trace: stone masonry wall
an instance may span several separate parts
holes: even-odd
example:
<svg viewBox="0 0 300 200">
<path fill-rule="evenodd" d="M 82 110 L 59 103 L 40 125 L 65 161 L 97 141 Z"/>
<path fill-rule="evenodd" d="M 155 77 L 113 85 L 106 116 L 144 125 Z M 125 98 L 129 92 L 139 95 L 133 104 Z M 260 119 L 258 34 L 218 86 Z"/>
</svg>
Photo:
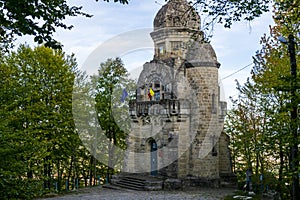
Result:
<svg viewBox="0 0 300 200">
<path fill-rule="evenodd" d="M 229 138 L 224 132 L 221 135 L 220 139 L 219 137 L 219 146 L 220 150 L 219 153 L 220 157 L 219 161 L 220 169 L 220 174 L 232 174 L 232 166 L 231 159 L 230 150 L 228 146 L 229 146 Z"/>
<path fill-rule="evenodd" d="M 215 146 L 215 151 L 218 151 L 218 147 L 214 144 L 212 143 L 217 142 L 218 135 L 221 133 L 220 126 L 218 119 L 218 110 L 213 108 L 217 108 L 218 104 L 217 97 L 219 96 L 218 83 L 218 69 L 214 67 L 204 67 L 199 66 L 187 69 L 187 77 L 194 91 L 196 91 L 200 107 L 200 123 L 197 135 L 193 143 L 192 158 L 191 162 L 193 162 L 190 174 L 197 177 L 202 177 L 219 178 L 219 167 L 218 156 L 212 156 L 212 148 Z M 213 103 L 213 95 L 215 95 L 214 106 Z"/>
</svg>

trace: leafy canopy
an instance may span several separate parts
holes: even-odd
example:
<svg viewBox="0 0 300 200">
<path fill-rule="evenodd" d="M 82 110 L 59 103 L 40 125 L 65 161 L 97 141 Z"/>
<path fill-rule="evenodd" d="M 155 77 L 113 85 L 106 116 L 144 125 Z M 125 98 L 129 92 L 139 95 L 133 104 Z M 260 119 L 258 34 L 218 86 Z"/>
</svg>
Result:
<svg viewBox="0 0 300 200">
<path fill-rule="evenodd" d="M 2 48 L 6 49 L 10 48 L 5 44 L 11 42 L 15 36 L 32 35 L 34 36 L 34 41 L 40 44 L 45 42 L 45 46 L 56 48 L 60 48 L 62 46 L 57 41 L 52 38 L 53 34 L 57 28 L 72 29 L 73 27 L 72 25 L 68 25 L 63 22 L 64 19 L 69 16 L 80 16 L 91 17 L 92 15 L 82 12 L 82 6 L 68 5 L 67 0 L 26 0 L 22 1 L 18 0 L 0 0 L 0 41 Z M 114 0 L 114 2 L 119 2 L 123 4 L 127 4 L 129 2 L 126 0 Z M 103 0 L 108 2 L 110 0 Z"/>
<path fill-rule="evenodd" d="M 244 172 L 246 167 L 254 168 L 255 173 L 253 177 L 257 177 L 261 174 L 272 173 L 273 178 L 271 183 L 264 179 L 266 185 L 280 193 L 281 199 L 290 199 L 297 196 L 295 199 L 299 199 L 296 193 L 289 194 L 291 187 L 298 188 L 294 190 L 299 192 L 299 186 L 293 183 L 299 182 L 298 176 L 299 172 L 299 157 L 293 158 L 291 151 L 298 152 L 298 141 L 293 130 L 293 124 L 300 124 L 296 120 L 291 117 L 293 110 L 300 103 L 299 90 L 299 67 L 298 65 L 296 79 L 291 76 L 290 67 L 290 55 L 288 52 L 289 45 L 283 44 L 279 42 L 278 37 L 282 36 L 286 38 L 290 35 L 297 35 L 300 31 L 298 24 L 299 8 L 299 1 L 287 0 L 289 1 L 275 1 L 274 8 L 274 14 L 275 26 L 270 28 L 270 35 L 265 34 L 260 41 L 262 47 L 253 58 L 255 65 L 252 71 L 251 76 L 246 83 L 242 86 L 238 84 L 239 98 L 233 101 L 233 107 L 227 118 L 225 127 L 227 132 L 231 138 L 231 148 L 233 152 L 233 162 L 235 170 Z M 300 60 L 299 48 L 295 48 L 296 61 Z M 294 95 L 292 93 L 292 83 L 295 84 L 296 91 Z M 240 180 L 244 181 L 243 173 L 237 175 Z M 299 38 L 295 37 L 294 40 L 295 44 L 299 44 Z M 293 165 L 298 167 L 293 168 Z"/>
<path fill-rule="evenodd" d="M 250 21 L 258 17 L 263 13 L 269 11 L 269 5 L 271 2 L 271 0 L 231 0 L 227 1 L 221 0 L 196 0 L 195 5 L 199 5 L 202 11 L 203 12 L 208 13 L 208 15 L 213 17 L 212 21 L 208 22 L 214 24 L 215 22 L 223 24 L 225 28 L 230 28 L 232 24 L 236 21 L 245 20 Z"/>
<path fill-rule="evenodd" d="M 60 48 L 62 45 L 57 42 L 53 37 L 53 33 L 55 33 L 57 28 L 72 29 L 73 25 L 68 25 L 63 21 L 67 17 L 80 16 L 91 17 L 93 16 L 82 11 L 82 6 L 70 5 L 68 4 L 67 0 L 27 0 L 23 1 L 15 0 L 0 0 L 0 44 L 3 49 L 9 49 L 15 36 L 32 35 L 34 36 L 34 41 L 40 44 L 43 43 L 47 46 L 55 48 Z M 218 23 L 224 24 L 225 27 L 230 28 L 233 22 L 244 20 L 250 21 L 258 17 L 263 13 L 269 11 L 269 7 L 273 3 L 277 9 L 281 12 L 281 15 L 276 15 L 283 20 L 285 20 L 286 16 L 290 19 L 298 19 L 299 7 L 299 2 L 294 0 L 281 1 L 277 0 L 273 1 L 269 0 L 231 0 L 227 1 L 221 0 L 195 0 L 191 2 L 200 7 L 200 12 L 209 13 L 207 14 L 213 18 L 204 25 L 207 29 L 211 25 Z M 128 4 L 130 0 L 113 0 L 114 3 Z M 293 15 L 292 17 L 284 14 L 288 12 Z M 112 2 L 109 0 L 102 0 L 106 2 Z M 100 0 L 94 0 L 97 2 Z"/>
<path fill-rule="evenodd" d="M 0 70 L 2 77 L 0 83 L 0 155 L 1 159 L 0 166 L 0 189 L 1 197 L 5 199 L 33 199 L 34 197 L 43 193 L 45 188 L 50 189 L 50 180 L 56 172 L 53 163 L 67 164 L 69 161 L 74 149 L 78 147 L 79 141 L 78 136 L 75 131 L 72 113 L 72 102 L 73 82 L 77 65 L 74 57 L 65 55 L 61 50 L 55 50 L 42 46 L 31 49 L 30 47 L 21 45 L 16 52 L 11 52 L 0 59 Z"/>
</svg>

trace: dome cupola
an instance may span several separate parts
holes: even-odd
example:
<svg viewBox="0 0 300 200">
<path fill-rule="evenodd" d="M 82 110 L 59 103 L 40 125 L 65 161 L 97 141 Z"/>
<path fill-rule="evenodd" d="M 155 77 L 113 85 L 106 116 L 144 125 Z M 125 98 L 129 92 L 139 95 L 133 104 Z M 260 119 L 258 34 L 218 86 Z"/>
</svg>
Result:
<svg viewBox="0 0 300 200">
<path fill-rule="evenodd" d="M 197 12 L 187 1 L 188 0 L 171 0 L 160 9 L 155 17 L 154 22 L 154 31 L 163 28 L 170 27 L 184 27 L 190 29 L 196 30 L 200 30 L 200 17 Z"/>
<path fill-rule="evenodd" d="M 188 67 L 203 66 L 217 67 L 218 68 L 220 67 L 220 63 L 217 61 L 217 57 L 215 52 L 210 43 L 195 41 L 193 42 L 192 42 L 188 49 L 186 53 L 186 59 Z"/>
<path fill-rule="evenodd" d="M 184 58 L 188 48 L 189 48 L 191 42 L 195 39 L 202 39 L 203 33 L 200 29 L 200 17 L 194 7 L 187 2 L 187 0 L 169 0 L 158 12 L 154 20 L 154 31 L 150 34 L 154 42 L 155 52 L 154 59 L 166 59 L 170 57 L 174 58 L 176 57 L 180 57 Z"/>
</svg>

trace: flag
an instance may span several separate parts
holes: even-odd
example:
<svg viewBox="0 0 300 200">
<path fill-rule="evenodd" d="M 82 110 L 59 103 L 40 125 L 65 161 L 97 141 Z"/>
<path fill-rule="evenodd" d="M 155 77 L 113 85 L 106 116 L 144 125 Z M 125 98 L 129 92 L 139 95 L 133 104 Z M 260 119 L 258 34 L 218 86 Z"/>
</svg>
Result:
<svg viewBox="0 0 300 200">
<path fill-rule="evenodd" d="M 150 99 L 153 95 L 154 96 L 155 93 L 154 92 L 152 88 L 150 88 L 148 96 Z"/>
<path fill-rule="evenodd" d="M 151 96 L 154 96 L 155 93 L 154 92 L 152 89 L 151 87 L 149 92 Z"/>
<path fill-rule="evenodd" d="M 125 88 L 124 87 L 121 98 L 120 99 L 121 102 L 124 102 L 126 98 L 128 95 L 128 94 Z"/>
</svg>

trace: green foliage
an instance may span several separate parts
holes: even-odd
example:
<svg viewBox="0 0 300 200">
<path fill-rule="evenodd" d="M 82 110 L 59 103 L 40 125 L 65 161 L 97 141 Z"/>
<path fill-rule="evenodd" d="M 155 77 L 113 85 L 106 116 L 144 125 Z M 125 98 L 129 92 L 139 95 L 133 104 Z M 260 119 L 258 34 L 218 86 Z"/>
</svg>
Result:
<svg viewBox="0 0 300 200">
<path fill-rule="evenodd" d="M 105 63 L 101 63 L 97 76 L 92 77 L 92 81 L 94 82 L 96 89 L 95 94 L 96 106 L 95 104 L 99 124 L 102 130 L 105 135 L 109 140 L 106 151 L 108 156 L 108 166 L 114 168 L 117 166 L 121 167 L 122 159 L 123 155 L 118 155 L 120 154 L 115 147 L 122 149 L 126 149 L 126 132 L 130 127 L 130 119 L 128 115 L 128 102 L 129 98 L 125 98 L 123 103 L 120 98 L 124 89 L 128 91 L 129 97 L 135 89 L 133 90 L 134 85 L 133 81 L 128 79 L 128 74 L 120 57 L 115 59 L 108 59 Z M 111 171 L 108 171 L 108 175 L 110 175 Z"/>
<path fill-rule="evenodd" d="M 122 118 L 119 118 L 123 112 L 128 113 L 128 106 L 126 103 L 122 103 L 120 99 L 123 89 L 126 88 L 129 94 L 128 85 L 130 84 L 130 80 L 128 78 L 128 74 L 120 58 L 114 59 L 108 59 L 105 63 L 101 63 L 98 76 L 93 77 L 93 79 L 96 83 L 96 92 L 95 96 L 96 102 L 96 107 L 98 114 L 98 120 L 100 125 L 103 130 L 106 130 L 106 137 L 111 138 L 110 132 L 107 130 L 114 130 L 116 135 L 117 134 L 124 131 L 121 130 L 119 125 L 127 122 L 121 122 L 116 120 L 122 120 Z M 116 145 L 119 141 L 115 141 Z"/>
<path fill-rule="evenodd" d="M 126 133 L 117 125 L 124 119 L 124 112 L 128 113 L 128 104 L 129 96 L 123 103 L 113 103 L 110 99 L 120 102 L 121 93 L 118 89 L 133 83 L 126 79 L 127 73 L 121 60 L 113 61 L 107 65 L 114 71 L 105 71 L 103 66 L 103 74 L 95 79 L 94 83 L 87 81 L 88 76 L 83 72 L 78 71 L 76 62 L 73 56 L 67 56 L 60 50 L 55 50 L 42 46 L 32 49 L 27 46 L 22 45 L 14 52 L 1 56 L 0 69 L 2 77 L 0 81 L 0 155 L 1 159 L 0 166 L 0 188 L 1 198 L 12 199 L 31 199 L 49 192 L 59 192 L 73 189 L 76 185 L 80 186 L 97 185 L 99 175 L 101 180 L 105 180 L 106 172 L 109 168 L 95 159 L 88 150 L 95 150 L 96 146 L 92 148 L 82 145 L 86 140 L 95 139 L 95 141 L 103 141 L 103 138 L 110 138 L 113 145 L 117 146 L 122 149 L 126 149 L 125 140 Z M 93 127 L 89 117 L 94 111 L 93 103 L 95 97 L 102 99 L 99 103 L 99 120 L 104 120 L 106 112 L 113 112 L 103 107 L 109 106 L 119 114 L 116 118 L 111 117 L 105 122 L 110 124 L 110 128 L 103 131 L 95 132 L 97 126 Z M 114 156 L 114 165 L 120 167 L 121 157 Z M 79 138 L 78 127 L 82 128 L 88 134 Z M 98 142 L 99 148 L 109 150 L 105 143 Z M 113 86 L 114 94 L 107 93 L 106 89 Z M 92 90 L 93 83 L 98 84 L 98 90 Z M 76 128 L 74 122 L 76 113 L 80 116 L 76 122 Z M 101 124 L 102 128 L 107 128 L 106 124 Z M 133 92 L 127 91 L 130 97 Z M 65 186 L 66 180 L 70 185 Z M 107 150 L 107 158 L 110 155 Z"/>
<path fill-rule="evenodd" d="M 53 38 L 53 33 L 59 28 L 68 29 L 72 29 L 74 25 L 69 25 L 63 22 L 66 17 L 80 16 L 91 17 L 92 16 L 82 11 L 82 6 L 69 5 L 66 0 L 41 1 L 31 0 L 22 1 L 16 0 L 0 0 L 0 44 L 2 50 L 9 50 L 16 35 L 20 36 L 27 35 L 34 35 L 34 41 L 40 44 L 44 43 L 47 46 L 54 48 L 60 48 L 63 46 Z M 197 0 L 194 4 L 199 6 L 201 8 L 201 12 L 206 13 L 213 18 L 211 21 L 205 24 L 206 28 L 216 23 L 224 24 L 225 27 L 230 28 L 234 22 L 242 20 L 250 21 L 258 17 L 265 12 L 269 11 L 270 4 L 274 1 L 266 0 L 255 0 L 251 1 L 247 0 L 233 0 L 229 1 L 217 0 L 213 1 L 209 0 Z M 274 6 L 277 11 L 277 19 L 284 24 L 294 24 L 294 26 L 290 26 L 291 29 L 298 24 L 299 12 L 299 2 L 295 0 L 282 1 L 278 0 L 274 2 Z M 130 0 L 114 0 L 114 2 L 118 2 L 122 4 L 128 4 Z M 103 0 L 107 2 L 111 2 L 108 0 Z"/>
<path fill-rule="evenodd" d="M 52 173 L 54 163 L 64 161 L 67 163 L 73 150 L 78 145 L 77 136 L 74 130 L 74 125 L 72 117 L 72 91 L 76 65 L 74 58 L 66 56 L 62 51 L 56 51 L 42 46 L 32 49 L 27 46 L 20 46 L 17 52 L 13 52 L 3 58 L 1 62 L 0 70 L 3 74 L 0 87 L 1 111 L 0 116 L 1 120 L 0 125 L 1 129 L 0 134 L 0 156 L 2 160 L 0 164 L 0 187 L 1 195 L 16 198 L 26 199 L 41 194 L 44 188 L 50 189 Z"/>
<path fill-rule="evenodd" d="M 44 42 L 46 46 L 50 46 L 56 48 L 60 46 L 52 37 L 53 34 L 56 30 L 56 28 L 70 29 L 73 27 L 70 25 L 66 25 L 63 21 L 66 17 L 71 16 L 83 15 L 89 17 L 91 16 L 81 11 L 82 8 L 77 6 L 69 6 L 65 0 L 43 1 L 29 0 L 25 1 L 11 0 L 1 0 L 0 3 L 1 12 L 0 13 L 0 21 L 1 27 L 0 32 L 2 33 L 0 38 L 1 44 L 5 36 L 14 37 L 14 35 L 34 35 L 34 40 L 40 44 Z"/>
<path fill-rule="evenodd" d="M 274 4 L 275 14 L 275 19 L 276 23 L 282 27 L 280 31 L 282 35 L 287 35 L 290 33 L 297 33 L 297 28 L 299 32 L 299 24 L 300 6 L 300 2 L 297 0 L 276 0 Z"/>
<path fill-rule="evenodd" d="M 274 19 L 279 23 L 289 28 L 289 32 L 296 32 L 297 27 L 299 27 L 299 14 L 300 2 L 297 0 L 277 0 L 273 1 L 269 0 L 231 0 L 227 1 L 221 0 L 197 0 L 195 1 L 191 1 L 195 7 L 196 5 L 200 12 L 208 15 L 208 18 L 205 18 L 205 22 L 202 29 L 207 31 L 213 29 L 213 26 L 217 23 L 223 24 L 225 28 L 230 28 L 234 23 L 242 20 L 249 21 L 259 18 L 262 14 L 270 11 L 270 6 L 274 8 L 275 15 Z M 212 35 L 207 35 L 210 37 Z"/>
<path fill-rule="evenodd" d="M 82 11 L 82 6 L 69 5 L 66 0 L 54 0 L 50 1 L 40 0 L 28 0 L 24 1 L 16 0 L 0 0 L 0 45 L 3 50 L 9 50 L 11 44 L 16 35 L 18 36 L 29 35 L 34 36 L 34 41 L 40 44 L 54 48 L 60 48 L 63 46 L 53 38 L 53 34 L 58 28 L 67 29 L 72 29 L 74 25 L 69 25 L 63 22 L 67 17 L 80 16 L 91 17 L 93 16 Z M 128 0 L 114 0 L 114 2 L 118 2 L 124 4 L 128 4 Z M 103 0 L 108 2 L 110 0 Z"/>
<path fill-rule="evenodd" d="M 233 152 L 233 160 L 234 167 L 242 183 L 245 179 L 244 174 L 246 168 L 250 167 L 254 170 L 253 181 L 258 185 L 260 173 L 264 175 L 263 185 L 268 185 L 270 189 L 275 189 L 281 194 L 281 198 L 290 198 L 289 189 L 291 187 L 293 174 L 300 174 L 298 164 L 295 171 L 292 167 L 291 150 L 295 142 L 299 141 L 299 134 L 296 138 L 292 130 L 293 121 L 291 119 L 292 108 L 299 104 L 300 100 L 299 92 L 299 71 L 297 68 L 297 79 L 293 80 L 290 71 L 290 56 L 287 52 L 288 46 L 279 43 L 277 37 L 281 35 L 286 36 L 290 34 L 296 35 L 300 31 L 299 28 L 287 23 L 286 25 L 275 17 L 276 26 L 271 28 L 271 34 L 268 38 L 266 35 L 261 39 L 262 48 L 254 57 L 255 66 L 252 71 L 252 77 L 242 86 L 238 84 L 237 88 L 240 93 L 238 99 L 233 100 L 234 107 L 229 114 L 226 123 L 226 128 L 231 138 L 231 148 Z M 296 91 L 295 95 L 292 95 L 291 88 L 291 80 L 295 82 Z M 287 18 L 293 19 L 294 13 L 294 9 L 290 9 L 291 15 L 287 15 Z M 296 49 L 296 60 L 300 59 L 299 49 Z M 292 161 L 299 164 L 299 155 Z M 291 99 L 295 96 L 294 104 L 293 105 Z M 280 12 L 275 9 L 275 16 Z M 295 43 L 300 41 L 296 38 Z"/>
<path fill-rule="evenodd" d="M 218 0 L 213 1 L 209 0 L 197 0 L 195 3 L 201 8 L 202 12 L 207 13 L 208 15 L 213 17 L 212 21 L 205 25 L 207 26 L 210 24 L 219 23 L 224 24 L 224 27 L 229 28 L 232 26 L 233 22 L 244 20 L 250 21 L 260 16 L 265 12 L 269 12 L 269 6 L 272 1 L 268 0 L 256 0 L 252 1 L 246 0 L 232 0 L 228 1 Z"/>
</svg>

